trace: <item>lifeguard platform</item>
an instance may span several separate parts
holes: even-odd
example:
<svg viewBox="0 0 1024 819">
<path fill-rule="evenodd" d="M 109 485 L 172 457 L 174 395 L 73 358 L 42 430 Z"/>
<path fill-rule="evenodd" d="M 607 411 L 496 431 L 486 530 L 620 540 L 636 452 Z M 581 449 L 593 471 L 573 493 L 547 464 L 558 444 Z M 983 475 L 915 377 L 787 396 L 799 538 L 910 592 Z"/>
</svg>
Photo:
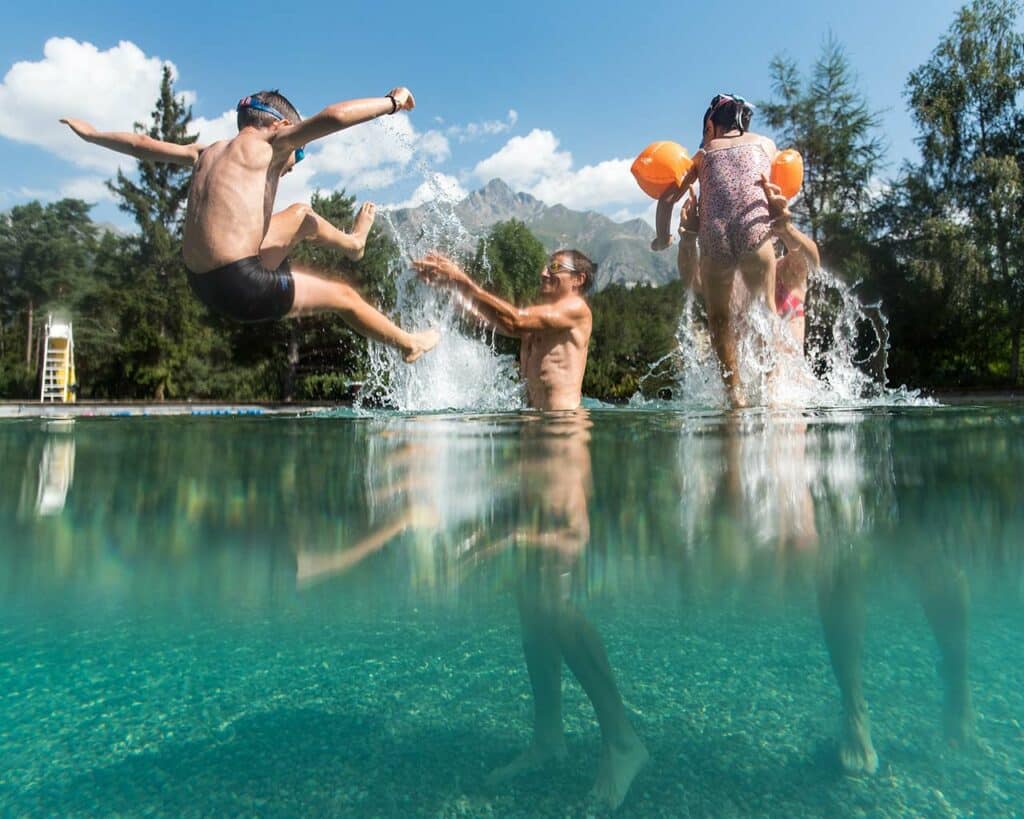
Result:
<svg viewBox="0 0 1024 819">
<path fill-rule="evenodd" d="M 51 314 L 47 318 L 42 366 L 41 391 L 40 398 L 41 403 L 74 403 L 77 395 L 77 384 L 75 376 L 73 332 L 71 321 L 55 317 Z"/>
</svg>

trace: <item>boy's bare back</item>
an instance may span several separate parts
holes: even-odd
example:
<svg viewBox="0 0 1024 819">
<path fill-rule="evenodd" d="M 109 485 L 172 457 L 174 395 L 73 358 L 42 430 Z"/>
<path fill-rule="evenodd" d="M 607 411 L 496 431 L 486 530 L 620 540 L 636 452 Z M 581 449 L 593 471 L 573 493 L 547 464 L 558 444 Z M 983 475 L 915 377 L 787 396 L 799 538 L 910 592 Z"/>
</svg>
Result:
<svg viewBox="0 0 1024 819">
<path fill-rule="evenodd" d="M 254 128 L 245 128 L 233 139 L 215 143 L 203 151 L 196 165 L 188 200 L 184 231 L 183 254 L 187 267 L 194 273 L 204 273 L 242 259 L 258 255 L 269 225 L 279 181 L 289 162 L 291 154 L 276 157 L 267 133 Z"/>
</svg>

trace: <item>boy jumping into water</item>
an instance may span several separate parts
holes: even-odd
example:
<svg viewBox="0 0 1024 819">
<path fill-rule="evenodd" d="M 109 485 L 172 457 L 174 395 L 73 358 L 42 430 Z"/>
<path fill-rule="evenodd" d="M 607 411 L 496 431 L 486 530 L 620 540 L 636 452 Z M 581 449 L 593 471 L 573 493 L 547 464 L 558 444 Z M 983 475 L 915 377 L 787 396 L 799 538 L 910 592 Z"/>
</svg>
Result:
<svg viewBox="0 0 1024 819">
<path fill-rule="evenodd" d="M 397 348 L 410 363 L 437 344 L 436 330 L 407 333 L 363 300 L 357 291 L 344 280 L 323 278 L 309 270 L 292 269 L 287 256 L 293 246 L 304 239 L 339 249 L 354 261 L 361 258 L 374 215 L 374 206 L 368 202 L 359 210 L 352 234 L 344 234 L 305 205 L 295 205 L 271 216 L 279 181 L 304 155 L 305 144 L 377 117 L 414 108 L 414 98 L 407 88 L 396 88 L 384 97 L 338 102 L 304 121 L 288 100 L 277 92 L 263 91 L 241 99 L 237 107 L 238 136 L 208 145 L 166 143 L 141 134 L 125 132 L 99 132 L 83 120 L 61 119 L 84 140 L 140 159 L 195 167 L 185 217 L 183 252 L 190 284 L 197 297 L 210 308 L 242 322 L 264 321 L 334 311 L 357 333 Z"/>
</svg>

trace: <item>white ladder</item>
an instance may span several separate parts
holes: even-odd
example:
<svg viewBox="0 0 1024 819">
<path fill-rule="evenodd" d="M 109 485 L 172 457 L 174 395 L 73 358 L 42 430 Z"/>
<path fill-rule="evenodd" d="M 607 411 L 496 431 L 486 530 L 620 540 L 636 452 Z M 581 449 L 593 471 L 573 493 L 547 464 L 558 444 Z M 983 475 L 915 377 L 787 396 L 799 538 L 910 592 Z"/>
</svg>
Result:
<svg viewBox="0 0 1024 819">
<path fill-rule="evenodd" d="M 57 319 L 50 315 L 47 320 L 43 355 L 40 402 L 45 403 L 66 403 L 75 401 L 75 393 L 72 388 L 75 382 L 75 372 L 73 352 L 73 340 L 71 322 Z"/>
</svg>

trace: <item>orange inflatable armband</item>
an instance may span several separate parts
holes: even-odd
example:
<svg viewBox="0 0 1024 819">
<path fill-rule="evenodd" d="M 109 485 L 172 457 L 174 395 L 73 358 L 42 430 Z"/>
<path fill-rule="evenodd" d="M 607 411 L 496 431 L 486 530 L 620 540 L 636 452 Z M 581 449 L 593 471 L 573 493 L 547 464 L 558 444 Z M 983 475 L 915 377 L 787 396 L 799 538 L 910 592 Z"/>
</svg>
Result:
<svg viewBox="0 0 1024 819">
<path fill-rule="evenodd" d="M 648 145 L 635 160 L 631 167 L 631 171 L 642 190 L 650 196 L 657 199 L 673 184 L 679 185 L 693 163 L 685 148 L 677 143 L 669 141 L 659 141 Z"/>
<path fill-rule="evenodd" d="M 778 153 L 771 166 L 771 182 L 778 186 L 785 197 L 790 200 L 798 193 L 802 186 L 804 169 L 801 155 L 795 149 L 787 149 Z"/>
</svg>

